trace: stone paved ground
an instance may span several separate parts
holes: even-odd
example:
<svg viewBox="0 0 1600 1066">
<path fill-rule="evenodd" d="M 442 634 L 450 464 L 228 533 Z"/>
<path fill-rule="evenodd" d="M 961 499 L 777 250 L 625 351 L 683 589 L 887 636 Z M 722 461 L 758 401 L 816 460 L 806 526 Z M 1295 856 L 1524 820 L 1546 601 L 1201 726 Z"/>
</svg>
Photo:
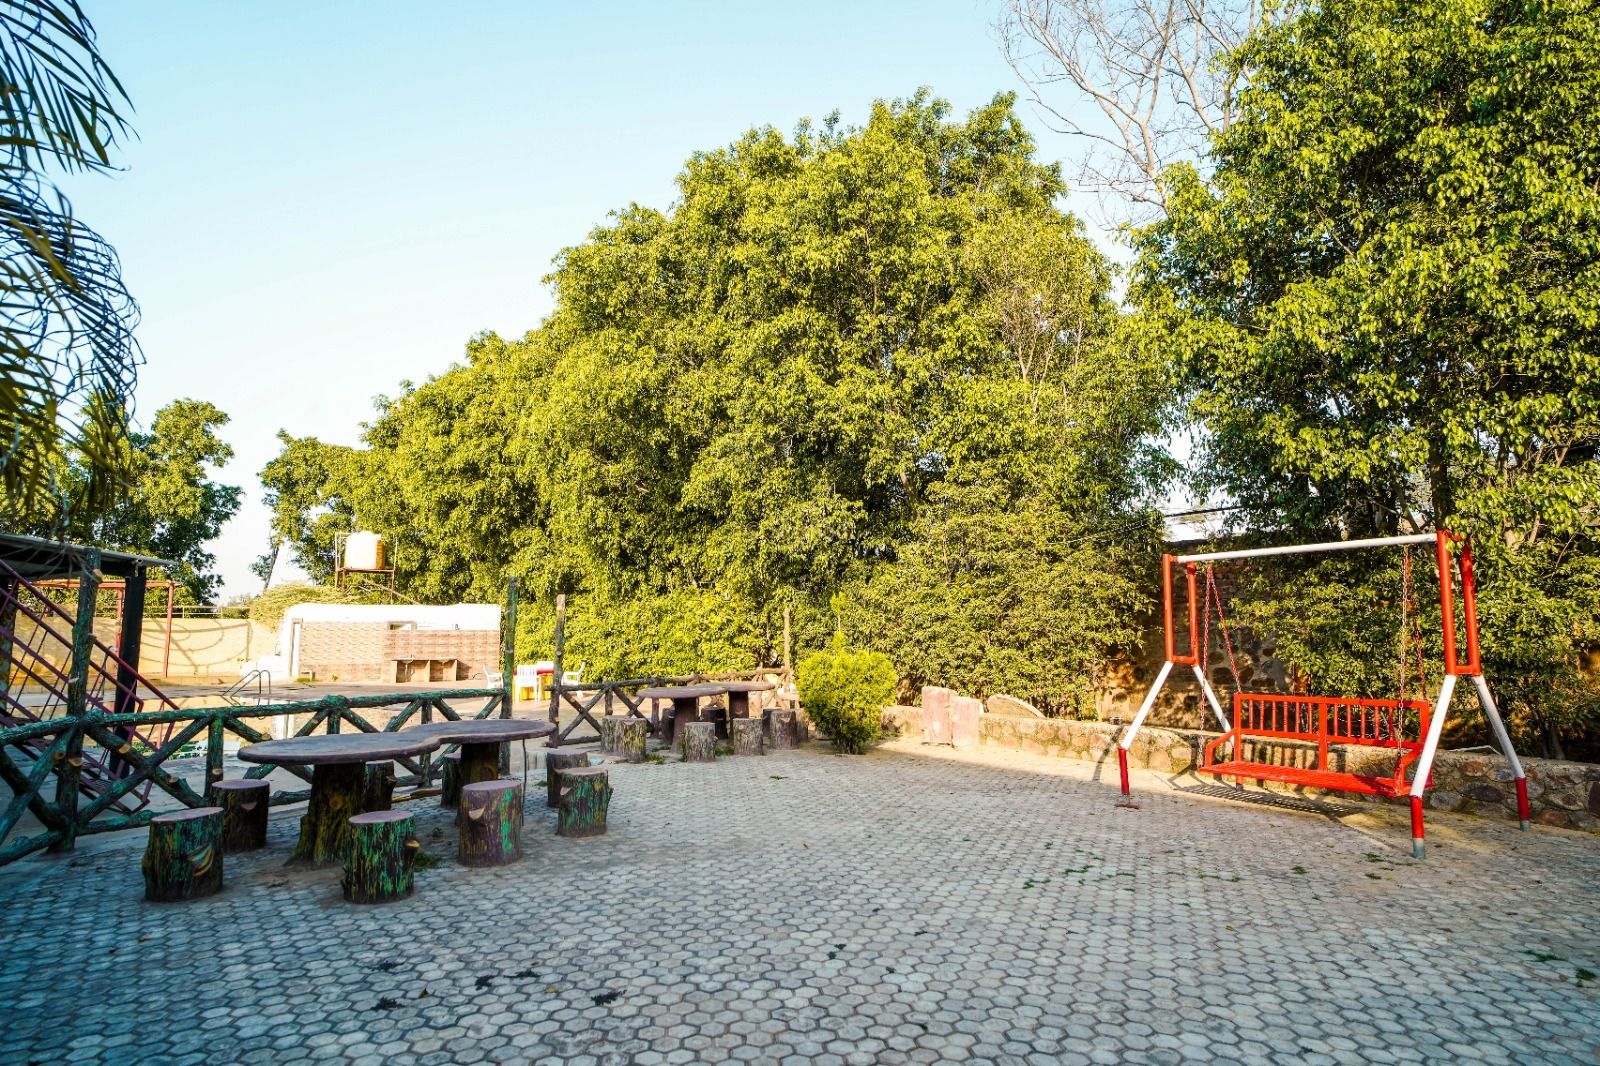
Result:
<svg viewBox="0 0 1600 1066">
<path fill-rule="evenodd" d="M 1600 1061 L 1600 980 L 1579 981 L 1579 968 L 1600 972 L 1600 840 L 1553 829 L 1524 834 L 1485 819 L 1435 817 L 1428 860 L 1414 863 L 1399 812 L 1364 812 L 1341 820 L 1182 794 L 1150 774 L 1139 777 L 1139 810 L 1121 809 L 1101 767 L 992 752 L 935 754 L 903 741 L 863 758 L 837 758 L 820 749 L 702 765 L 615 767 L 611 835 L 590 841 L 557 840 L 543 808 L 530 809 L 526 860 L 502 871 L 441 866 L 420 874 L 412 900 L 362 909 L 341 902 L 334 871 L 287 873 L 281 868 L 298 820 L 287 811 L 274 819 L 270 851 L 229 859 L 226 892 L 192 905 L 149 906 L 140 900 L 139 834 L 93 840 L 67 860 L 39 857 L 0 871 L 5 944 L 0 970 L 0 1063 L 692 1063 L 1541 1062 Z M 452 855 L 449 820 L 419 801 L 425 847 Z"/>
</svg>

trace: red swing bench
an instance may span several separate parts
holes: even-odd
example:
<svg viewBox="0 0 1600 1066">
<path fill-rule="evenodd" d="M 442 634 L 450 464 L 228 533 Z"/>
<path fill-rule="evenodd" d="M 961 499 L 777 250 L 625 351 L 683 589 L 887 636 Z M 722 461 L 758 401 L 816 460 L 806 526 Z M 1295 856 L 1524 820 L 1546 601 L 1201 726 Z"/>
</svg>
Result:
<svg viewBox="0 0 1600 1066">
<path fill-rule="evenodd" d="M 1394 797 L 1407 794 L 1412 786 L 1407 773 L 1420 757 L 1428 728 L 1431 705 L 1421 700 L 1368 699 L 1234 692 L 1231 730 L 1208 743 L 1197 771 L 1219 777 L 1278 782 L 1330 790 Z M 1383 776 L 1333 768 L 1344 746 L 1364 746 L 1399 750 L 1392 774 Z M 1315 746 L 1315 766 L 1246 759 L 1247 746 L 1254 740 L 1299 742 Z M 1285 749 L 1288 755 L 1313 752 L 1309 746 Z M 1218 753 L 1226 744 L 1229 758 L 1218 762 Z"/>
<path fill-rule="evenodd" d="M 1461 538 L 1443 529 L 1434 533 L 1211 552 L 1162 558 L 1165 660 L 1135 717 L 1117 743 L 1122 795 L 1130 794 L 1128 752 L 1175 666 L 1189 667 L 1223 733 L 1207 744 L 1197 771 L 1238 780 L 1273 781 L 1335 791 L 1410 798 L 1414 856 L 1424 854 L 1423 804 L 1444 723 L 1459 678 L 1469 681 L 1515 781 L 1521 826 L 1528 829 L 1530 817 L 1525 774 L 1483 675 L 1478 639 L 1471 547 Z M 1260 557 L 1388 548 L 1404 548 L 1401 612 L 1400 699 L 1375 699 L 1245 692 L 1235 669 L 1232 720 L 1227 719 L 1208 677 L 1210 624 L 1213 604 L 1232 666 L 1232 649 L 1212 568 L 1213 562 Z M 1410 546 L 1433 544 L 1439 582 L 1443 672 L 1434 704 L 1405 697 L 1409 644 L 1422 645 L 1411 606 Z M 1344 769 L 1349 746 L 1396 749 L 1392 772 L 1384 775 Z M 1187 592 L 1187 640 L 1182 651 L 1174 615 L 1173 566 L 1182 566 Z M 1277 744 L 1280 761 L 1258 759 L 1269 741 L 1299 742 L 1298 746 Z M 1205 595 L 1200 595 L 1197 564 L 1206 564 Z M 1460 629 L 1458 633 L 1455 585 L 1460 579 Z M 1428 687 L 1419 652 L 1418 667 L 1423 690 Z M 1228 759 L 1218 760 L 1225 745 Z"/>
</svg>

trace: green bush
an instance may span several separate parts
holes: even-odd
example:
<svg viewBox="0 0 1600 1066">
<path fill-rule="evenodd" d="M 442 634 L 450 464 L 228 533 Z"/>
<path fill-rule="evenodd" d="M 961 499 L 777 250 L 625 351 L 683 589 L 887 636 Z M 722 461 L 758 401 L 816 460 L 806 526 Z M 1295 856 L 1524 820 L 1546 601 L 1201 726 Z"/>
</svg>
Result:
<svg viewBox="0 0 1600 1066">
<path fill-rule="evenodd" d="M 869 651 L 853 651 L 846 648 L 841 635 L 836 635 L 832 648 L 806 657 L 799 665 L 796 682 L 801 703 L 819 729 L 828 734 L 837 748 L 845 753 L 861 753 L 880 736 L 882 711 L 893 699 L 898 680 L 891 661 L 881 653 Z"/>
</svg>

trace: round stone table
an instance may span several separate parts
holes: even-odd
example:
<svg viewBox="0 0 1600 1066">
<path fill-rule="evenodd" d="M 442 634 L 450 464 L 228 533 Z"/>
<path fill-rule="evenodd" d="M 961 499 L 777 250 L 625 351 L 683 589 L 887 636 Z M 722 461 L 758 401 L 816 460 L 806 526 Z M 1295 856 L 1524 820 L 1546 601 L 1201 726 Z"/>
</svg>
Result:
<svg viewBox="0 0 1600 1066">
<path fill-rule="evenodd" d="M 435 722 L 403 729 L 398 735 L 406 736 L 413 735 L 431 737 L 441 744 L 459 744 L 461 751 L 459 773 L 461 786 L 500 779 L 499 758 L 502 745 L 508 742 L 550 736 L 555 730 L 555 725 L 547 721 L 493 718 Z"/>
<path fill-rule="evenodd" d="M 676 743 L 678 723 L 705 720 L 700 716 L 698 705 L 700 698 L 725 694 L 729 690 L 721 683 L 686 686 L 671 686 L 642 688 L 637 692 L 638 697 L 651 700 L 664 699 L 672 701 L 672 708 L 669 725 L 659 731 L 670 746 Z"/>
<path fill-rule="evenodd" d="M 349 818 L 362 812 L 361 804 L 365 783 L 365 762 L 417 755 L 434 749 L 442 742 L 433 736 L 408 735 L 404 732 L 361 732 L 307 736 L 262 742 L 239 748 L 238 757 L 244 761 L 274 765 L 303 765 L 313 767 L 312 791 L 306 814 L 302 817 L 300 838 L 288 862 L 319 865 L 343 862 L 351 837 Z"/>
</svg>

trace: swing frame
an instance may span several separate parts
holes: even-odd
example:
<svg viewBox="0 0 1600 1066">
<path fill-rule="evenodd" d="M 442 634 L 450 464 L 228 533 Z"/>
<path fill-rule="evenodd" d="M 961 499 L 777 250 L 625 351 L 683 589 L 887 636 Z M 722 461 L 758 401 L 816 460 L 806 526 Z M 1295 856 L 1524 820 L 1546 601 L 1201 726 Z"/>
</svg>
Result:
<svg viewBox="0 0 1600 1066">
<path fill-rule="evenodd" d="M 1310 740 L 1318 744 L 1321 764 L 1326 764 L 1328 744 L 1363 743 L 1355 738 L 1329 734 L 1328 709 L 1357 708 L 1363 703 L 1409 708 L 1420 701 L 1366 701 L 1323 696 L 1289 698 L 1320 710 L 1320 729 L 1235 729 L 1223 709 L 1200 661 L 1198 564 L 1263 557 L 1350 551 L 1433 543 L 1438 574 L 1444 675 L 1431 711 L 1424 701 L 1419 709 L 1421 745 L 1392 736 L 1389 745 L 1401 749 L 1394 779 L 1374 779 L 1351 774 L 1286 770 L 1268 765 L 1233 761 L 1217 767 L 1236 780 L 1275 779 L 1334 789 L 1384 795 L 1409 794 L 1414 857 L 1425 856 L 1424 799 L 1441 736 L 1459 677 L 1470 678 L 1492 731 L 1514 777 L 1521 828 L 1530 828 L 1530 812 L 1525 773 L 1482 671 L 1471 548 L 1468 540 L 1445 529 L 1430 533 L 1180 555 L 1162 554 L 1162 571 L 1165 659 L 1134 719 L 1117 743 L 1122 795 L 1131 793 L 1127 754 L 1175 666 L 1189 666 L 1224 734 L 1207 746 L 1207 763 L 1221 742 L 1233 740 L 1232 759 L 1239 760 L 1238 742 L 1244 734 Z M 1174 607 L 1174 569 L 1182 565 L 1187 594 L 1187 638 L 1181 651 Z M 1268 694 L 1235 692 L 1235 717 L 1241 715 L 1244 701 L 1259 701 Z M 1461 626 L 1456 623 L 1456 583 L 1460 585 Z M 1412 771 L 1408 787 L 1404 775 L 1408 764 Z"/>
</svg>

